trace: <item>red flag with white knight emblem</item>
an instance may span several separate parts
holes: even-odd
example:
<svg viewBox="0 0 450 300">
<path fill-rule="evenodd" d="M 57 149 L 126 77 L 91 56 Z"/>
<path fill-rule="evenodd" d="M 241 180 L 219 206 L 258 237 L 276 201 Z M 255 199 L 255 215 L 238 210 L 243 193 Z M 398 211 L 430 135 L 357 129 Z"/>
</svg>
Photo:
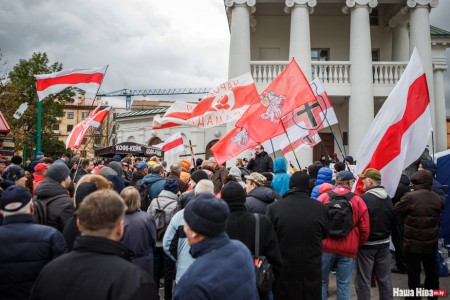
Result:
<svg viewBox="0 0 450 300">
<path fill-rule="evenodd" d="M 288 66 L 280 73 L 264 91 L 260 96 L 260 101 L 250 106 L 236 124 L 237 128 L 245 128 L 249 135 L 257 142 L 261 143 L 272 137 L 281 125 L 280 119 L 296 108 L 307 103 L 315 101 L 316 99 L 306 78 L 293 58 Z"/>
<path fill-rule="evenodd" d="M 259 100 L 258 93 L 250 72 L 243 75 L 232 79 L 214 88 L 197 104 L 182 102 L 175 102 L 162 117 L 156 115 L 153 121 L 153 129 L 160 129 L 184 125 L 188 126 L 205 128 L 217 126 L 231 121 L 235 121 L 240 118 L 248 107 Z"/>
</svg>

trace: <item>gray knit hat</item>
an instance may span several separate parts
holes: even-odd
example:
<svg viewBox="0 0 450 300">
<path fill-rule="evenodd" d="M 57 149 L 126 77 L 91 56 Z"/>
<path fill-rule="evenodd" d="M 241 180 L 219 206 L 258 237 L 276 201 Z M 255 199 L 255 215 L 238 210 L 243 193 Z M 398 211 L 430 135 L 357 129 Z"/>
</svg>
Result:
<svg viewBox="0 0 450 300">
<path fill-rule="evenodd" d="M 109 175 L 117 175 L 117 172 L 112 169 L 113 168 L 107 167 L 106 166 L 102 168 L 99 174 L 105 177 L 107 177 Z"/>
<path fill-rule="evenodd" d="M 59 163 L 55 163 L 51 165 L 50 166 L 46 173 L 46 177 L 47 177 L 59 183 L 65 180 L 66 178 L 70 176 L 70 171 L 68 167 L 64 164 Z"/>
</svg>

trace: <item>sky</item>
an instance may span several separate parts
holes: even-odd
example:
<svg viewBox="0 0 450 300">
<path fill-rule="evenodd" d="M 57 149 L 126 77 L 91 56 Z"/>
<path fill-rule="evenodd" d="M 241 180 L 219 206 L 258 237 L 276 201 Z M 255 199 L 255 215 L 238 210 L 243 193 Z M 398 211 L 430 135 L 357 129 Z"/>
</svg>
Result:
<svg viewBox="0 0 450 300">
<path fill-rule="evenodd" d="M 227 80 L 229 45 L 230 35 L 223 0 L 197 0 L 193 1 L 181 0 L 160 1 L 154 0 L 75 0 L 0 0 L 0 48 L 9 69 L 21 59 L 29 59 L 33 52 L 47 53 L 51 63 L 60 62 L 67 68 L 110 65 L 101 88 L 100 92 L 111 92 L 123 89 L 148 89 L 213 87 Z M 431 24 L 450 31 L 450 0 L 440 0 L 437 9 L 433 9 L 430 15 Z M 450 112 L 450 71 L 445 72 L 447 111 Z M 113 100 L 115 105 L 124 106 L 125 100 L 120 98 Z M 446 57 L 450 57 L 449 49 Z"/>
</svg>

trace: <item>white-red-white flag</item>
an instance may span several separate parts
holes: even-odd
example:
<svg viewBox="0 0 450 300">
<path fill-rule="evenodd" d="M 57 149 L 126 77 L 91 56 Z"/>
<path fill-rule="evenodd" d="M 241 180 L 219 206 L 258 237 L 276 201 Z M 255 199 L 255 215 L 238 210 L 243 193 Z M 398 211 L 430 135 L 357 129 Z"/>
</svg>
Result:
<svg viewBox="0 0 450 300">
<path fill-rule="evenodd" d="M 374 168 L 380 171 L 382 184 L 390 196 L 394 195 L 400 179 L 402 171 L 419 157 L 425 148 L 432 130 L 429 94 L 424 68 L 418 50 L 414 49 L 412 56 L 402 76 L 388 97 L 372 123 L 360 146 L 357 157 L 357 172 L 362 173 L 368 168 Z M 362 179 L 358 179 L 356 186 L 356 193 L 363 193 Z"/>
<path fill-rule="evenodd" d="M 107 66 L 103 66 L 101 67 L 96 67 L 88 69 L 75 68 L 73 69 L 68 69 L 53 73 L 47 74 L 33 75 L 36 79 L 36 85 L 39 101 L 41 101 L 50 94 L 56 94 L 69 87 L 75 87 L 85 91 L 87 96 L 85 97 L 94 99 L 103 79 Z"/>
<path fill-rule="evenodd" d="M 154 147 L 162 149 L 164 151 L 164 155 L 165 157 L 169 157 L 180 153 L 184 153 L 185 149 L 183 142 L 183 140 L 180 132 L 178 132 L 166 139 L 167 140 L 162 143 L 157 145 L 152 146 Z"/>
<path fill-rule="evenodd" d="M 108 114 L 111 108 L 111 106 L 104 109 L 100 111 L 100 105 L 90 113 L 87 118 L 82 121 L 75 126 L 69 135 L 66 141 L 66 148 L 75 149 L 79 149 L 87 132 L 90 126 L 97 128 L 99 127 Z"/>
<path fill-rule="evenodd" d="M 252 77 L 250 73 L 248 73 L 232 79 L 214 88 L 197 104 L 176 101 L 166 112 L 163 117 L 155 116 L 153 120 L 153 129 L 160 129 L 184 125 L 189 126 L 206 128 L 216 126 L 239 119 L 248 107 L 259 100 L 258 93 Z"/>
</svg>

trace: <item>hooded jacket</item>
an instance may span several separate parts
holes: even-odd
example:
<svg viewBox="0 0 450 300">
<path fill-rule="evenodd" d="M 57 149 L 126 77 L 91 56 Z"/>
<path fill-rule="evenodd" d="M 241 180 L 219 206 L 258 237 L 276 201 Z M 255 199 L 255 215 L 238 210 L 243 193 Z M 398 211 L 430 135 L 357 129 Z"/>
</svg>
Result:
<svg viewBox="0 0 450 300">
<path fill-rule="evenodd" d="M 153 216 L 155 216 L 156 209 L 159 208 L 164 209 L 165 215 L 165 224 L 169 224 L 172 218 L 178 210 L 178 196 L 172 192 L 166 190 L 162 190 L 158 197 L 152 200 L 148 208 L 147 212 Z M 156 240 L 156 247 L 162 247 L 162 240 L 160 241 Z M 159 202 L 159 207 L 158 205 Z"/>
<path fill-rule="evenodd" d="M 332 184 L 333 171 L 330 168 L 326 167 L 321 167 L 318 172 L 317 179 L 314 184 L 315 185 L 311 193 L 311 198 L 316 199 L 319 197 L 320 193 L 320 187 L 323 183 L 327 183 Z"/>
<path fill-rule="evenodd" d="M 165 180 L 164 178 L 157 174 L 149 174 L 145 176 L 144 177 L 141 182 L 144 183 L 151 183 L 150 192 L 151 190 L 151 199 L 157 198 L 163 189 L 164 188 Z"/>
<path fill-rule="evenodd" d="M 439 221 L 442 205 L 442 203 L 437 194 L 431 191 L 433 178 L 429 172 L 421 171 L 412 174 L 411 181 L 414 185 L 414 191 L 405 194 L 395 206 L 395 211 L 400 217 L 404 218 L 404 249 L 409 252 L 419 254 L 429 254 L 437 252 L 439 233 Z"/>
<path fill-rule="evenodd" d="M 286 163 L 284 158 L 276 158 L 274 162 L 274 171 L 275 175 L 272 180 L 272 189 L 281 195 L 284 195 L 289 189 L 289 181 L 291 176 L 287 173 L 287 168 Z"/>
<path fill-rule="evenodd" d="M 366 191 L 361 197 L 366 204 L 369 213 L 370 225 L 370 233 L 368 239 L 364 244 L 366 246 L 370 246 L 378 244 L 384 244 L 389 243 L 390 239 L 391 230 L 394 218 L 394 211 L 392 202 L 383 186 L 376 186 Z"/>
<path fill-rule="evenodd" d="M 61 232 L 63 231 L 65 225 L 68 221 L 73 215 L 75 209 L 72 198 L 69 197 L 67 189 L 58 182 L 48 177 L 40 182 L 39 186 L 35 189 L 35 194 L 39 200 L 43 202 L 44 205 L 46 205 L 47 213 L 47 225 L 51 226 Z"/>
<path fill-rule="evenodd" d="M 262 186 L 258 186 L 248 193 L 245 204 L 249 212 L 253 213 L 266 214 L 266 209 L 268 205 L 275 201 L 276 197 L 274 191 L 267 187 Z"/>
<path fill-rule="evenodd" d="M 191 163 L 189 160 L 185 159 L 180 159 L 179 162 L 180 164 L 182 169 L 180 175 L 180 179 L 184 181 L 187 184 L 189 182 L 190 176 L 189 170 L 191 167 Z"/>
<path fill-rule="evenodd" d="M 434 178 L 436 178 L 437 170 L 437 166 L 433 161 L 429 160 L 420 160 L 420 162 L 425 170 L 427 170 L 431 172 L 433 176 L 432 191 L 439 195 L 440 198 L 443 205 L 443 207 L 445 207 L 446 201 L 446 193 L 443 186 L 442 185 L 439 181 Z"/>
</svg>

